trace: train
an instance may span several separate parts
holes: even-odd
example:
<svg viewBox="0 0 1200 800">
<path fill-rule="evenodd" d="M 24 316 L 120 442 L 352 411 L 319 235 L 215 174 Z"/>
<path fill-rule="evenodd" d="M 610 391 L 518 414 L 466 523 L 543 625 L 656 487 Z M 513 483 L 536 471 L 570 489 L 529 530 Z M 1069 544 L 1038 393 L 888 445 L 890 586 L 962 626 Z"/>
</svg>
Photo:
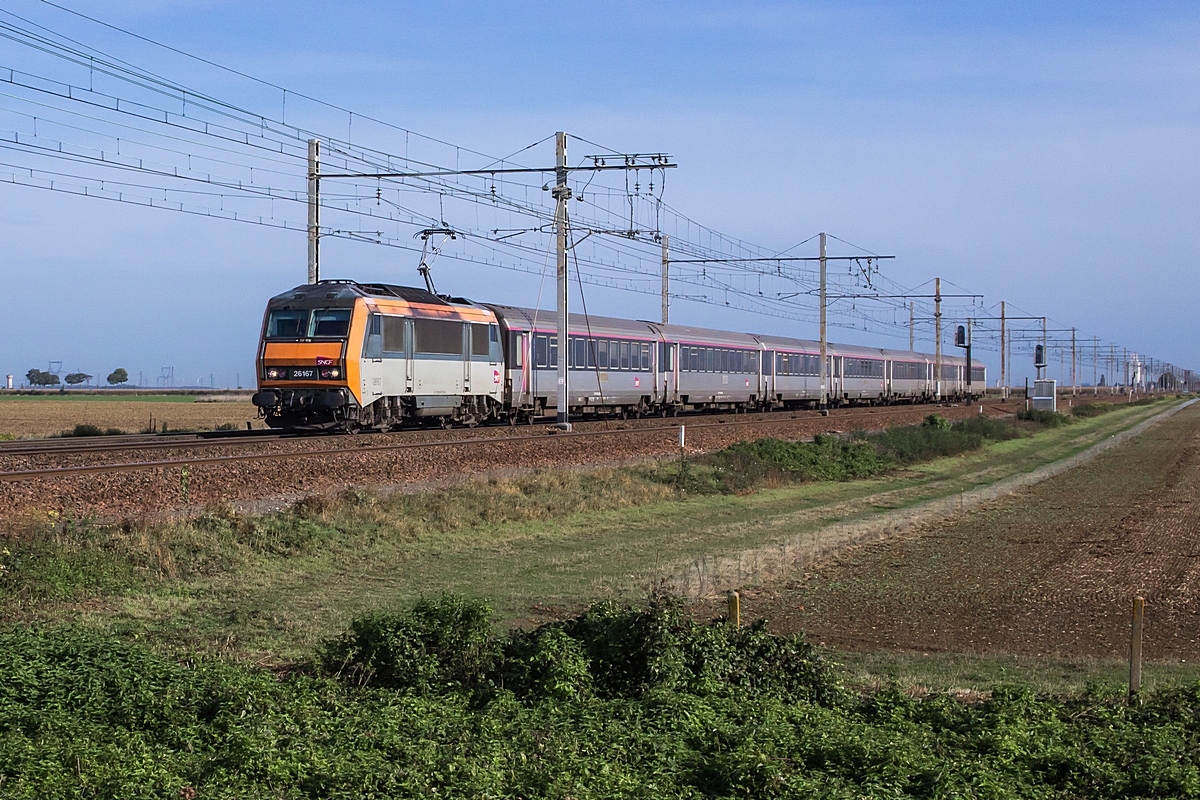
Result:
<svg viewBox="0 0 1200 800">
<path fill-rule="evenodd" d="M 560 348 L 555 311 L 475 302 L 414 287 L 324 279 L 271 297 L 264 315 L 257 355 L 257 390 L 252 399 L 269 427 L 316 431 L 382 431 L 405 426 L 469 426 L 494 422 L 522 423 L 557 414 L 558 359 L 568 359 L 569 417 L 632 417 L 710 411 L 747 412 L 815 407 L 820 401 L 820 346 L 817 341 L 569 313 L 567 347 Z M 935 375 L 935 355 L 912 351 L 827 343 L 829 406 L 972 400 L 987 386 L 985 366 L 954 355 L 942 354 L 940 398 Z"/>
</svg>

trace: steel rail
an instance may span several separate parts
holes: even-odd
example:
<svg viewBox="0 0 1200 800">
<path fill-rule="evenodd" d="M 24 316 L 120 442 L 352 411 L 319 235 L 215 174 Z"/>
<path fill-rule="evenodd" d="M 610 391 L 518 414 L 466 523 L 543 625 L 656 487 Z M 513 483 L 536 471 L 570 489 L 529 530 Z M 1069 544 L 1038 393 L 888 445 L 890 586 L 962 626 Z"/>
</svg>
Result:
<svg viewBox="0 0 1200 800">
<path fill-rule="evenodd" d="M 84 465 L 0 472 L 0 481 L 9 482 L 56 476 L 135 471 L 241 461 L 268 461 L 321 456 L 354 455 L 413 449 L 545 441 L 552 441 L 588 437 L 675 432 L 681 427 L 696 429 L 740 427 L 767 423 L 810 422 L 811 417 L 799 418 L 794 416 L 789 419 L 764 420 L 760 419 L 729 422 L 700 423 L 688 425 L 684 423 L 646 427 L 622 428 L 598 431 L 550 432 L 534 435 L 489 437 L 421 442 L 406 442 L 350 448 L 337 448 L 269 453 L 249 453 L 195 458 L 113 464 Z M 876 410 L 818 418 L 832 421 L 880 413 Z"/>
<path fill-rule="evenodd" d="M 265 432 L 252 437 L 243 435 L 233 436 L 222 436 L 186 434 L 170 438 L 148 438 L 144 440 L 134 440 L 104 441 L 109 437 L 94 437 L 97 441 L 61 443 L 51 440 L 31 440 L 19 446 L 0 447 L 0 457 L 48 455 L 133 450 L 167 449 L 227 445 L 244 445 L 267 441 L 277 441 L 281 439 L 304 438 L 288 432 Z M 160 434 L 147 434 L 148 437 L 160 437 Z"/>
</svg>

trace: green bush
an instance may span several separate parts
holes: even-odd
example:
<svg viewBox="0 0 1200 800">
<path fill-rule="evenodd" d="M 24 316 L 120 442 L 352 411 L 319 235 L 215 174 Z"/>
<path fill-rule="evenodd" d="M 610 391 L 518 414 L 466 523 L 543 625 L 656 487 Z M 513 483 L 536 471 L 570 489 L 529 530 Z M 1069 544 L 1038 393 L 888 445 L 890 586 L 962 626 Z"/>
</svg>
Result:
<svg viewBox="0 0 1200 800">
<path fill-rule="evenodd" d="M 931 413 L 923 421 L 922 426 L 932 428 L 939 430 L 950 430 L 951 424 L 947 419 L 935 413 Z"/>
<path fill-rule="evenodd" d="M 1052 428 L 1056 428 L 1074 421 L 1069 417 L 1060 413 L 1042 409 L 1019 410 L 1016 415 L 1019 420 L 1031 422 Z"/>
<path fill-rule="evenodd" d="M 1074 406 L 1071 413 L 1076 417 L 1083 418 L 1090 418 L 1109 413 L 1115 409 L 1112 403 L 1100 401 Z"/>
<path fill-rule="evenodd" d="M 213 659 L 174 659 L 87 628 L 12 627 L 0 631 L 0 793 L 6 798 L 147 797 L 222 798 L 514 797 L 545 798 L 799 798 L 904 797 L 1075 798 L 1179 798 L 1200 796 L 1200 685 L 1145 696 L 1132 705 L 1114 692 L 1052 698 L 1000 687 L 981 702 L 966 703 L 936 692 L 917 698 L 891 688 L 855 699 L 835 690 L 835 703 L 804 699 L 814 667 L 807 646 L 796 637 L 772 637 L 762 629 L 689 624 L 673 617 L 614 647 L 674 647 L 671 659 L 649 658 L 673 672 L 637 696 L 596 697 L 580 681 L 586 647 L 560 623 L 531 636 L 534 659 L 563 690 L 541 681 L 522 699 L 503 689 L 474 698 L 445 683 L 427 695 L 315 676 L 299 670 L 280 676 L 245 665 Z M 626 610 L 607 608 L 605 624 L 587 627 L 601 637 L 619 636 L 615 626 Z M 605 657 L 636 666 L 647 659 L 610 652 Z"/>
<path fill-rule="evenodd" d="M 490 609 L 487 604 L 447 595 L 435 600 L 422 599 L 408 611 L 397 613 L 376 612 L 354 620 L 346 634 L 325 646 L 322 658 L 325 669 L 355 684 L 400 689 L 419 694 L 440 693 L 455 689 L 476 689 L 492 670 L 499 655 L 499 646 L 492 634 Z"/>
</svg>

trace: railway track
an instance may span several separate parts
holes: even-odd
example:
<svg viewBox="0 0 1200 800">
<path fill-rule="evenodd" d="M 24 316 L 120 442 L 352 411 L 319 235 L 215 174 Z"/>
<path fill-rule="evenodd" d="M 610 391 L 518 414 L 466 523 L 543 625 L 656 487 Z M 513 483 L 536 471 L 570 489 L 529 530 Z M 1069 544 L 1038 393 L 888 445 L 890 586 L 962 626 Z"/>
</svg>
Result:
<svg viewBox="0 0 1200 800">
<path fill-rule="evenodd" d="M 80 438 L 60 437 L 22 440 L 0 443 L 0 457 L 130 451 L 141 450 L 244 446 L 274 441 L 312 441 L 324 437 L 343 437 L 355 447 L 366 437 L 432 432 L 438 429 L 423 427 L 412 427 L 385 432 L 360 433 L 352 438 L 343 433 L 299 433 L 269 430 L 240 431 L 211 431 L 181 434 L 136 434 Z M 855 408 L 831 411 L 829 417 L 838 418 L 866 413 L 878 414 L 905 413 L 916 407 L 938 408 L 934 403 L 913 405 L 873 407 L 869 410 Z M 763 420 L 819 416 L 820 412 L 813 410 L 797 410 L 785 412 L 759 412 L 750 414 L 724 415 L 720 417 L 753 418 Z M 654 418 L 637 419 L 583 420 L 575 425 L 612 424 L 642 424 Z M 502 423 L 481 427 L 473 430 L 500 430 L 510 427 Z M 714 419 L 712 414 L 688 414 L 685 419 Z M 553 418 L 548 417 L 534 424 L 541 426 L 553 423 Z M 996 401 L 984 401 L 983 406 L 994 405 Z M 457 428 L 449 430 L 461 431 L 473 429 Z"/>
<path fill-rule="evenodd" d="M 0 457 L 24 455 L 64 454 L 111 451 L 240 444 L 250 444 L 259 442 L 298 437 L 294 434 L 265 430 L 249 431 L 222 431 L 176 434 L 133 434 L 114 436 L 76 437 L 61 437 L 19 440 L 0 443 Z"/>
<path fill-rule="evenodd" d="M 288 451 L 237 453 L 208 456 L 113 463 L 44 467 L 0 472 L 0 481 L 8 482 L 42 478 L 101 473 L 111 473 L 235 462 L 284 460 L 417 449 L 573 439 L 591 437 L 677 434 L 681 426 L 690 429 L 726 428 L 820 418 L 820 412 L 812 411 L 742 415 L 704 422 L 683 421 L 665 425 L 647 425 L 625 420 L 630 427 L 564 432 L 548 428 L 537 434 L 506 435 L 413 442 L 392 442 L 376 444 L 361 436 L 339 438 L 346 446 Z M 280 435 L 274 437 L 260 436 L 253 439 L 195 439 L 184 441 L 133 443 L 116 443 L 108 448 L 84 449 L 43 449 L 25 453 L 14 453 L 9 449 L 0 449 L 0 454 L 42 455 L 64 453 L 171 448 L 193 448 L 198 446 L 237 443 L 243 444 L 266 440 L 313 441 L 308 437 Z M 832 430 L 837 430 L 841 422 L 911 413 L 917 406 L 897 406 L 832 412 L 827 418 Z M 994 407 L 997 402 L 981 403 L 981 409 Z M 707 415 L 698 415 L 689 419 L 714 419 Z"/>
</svg>

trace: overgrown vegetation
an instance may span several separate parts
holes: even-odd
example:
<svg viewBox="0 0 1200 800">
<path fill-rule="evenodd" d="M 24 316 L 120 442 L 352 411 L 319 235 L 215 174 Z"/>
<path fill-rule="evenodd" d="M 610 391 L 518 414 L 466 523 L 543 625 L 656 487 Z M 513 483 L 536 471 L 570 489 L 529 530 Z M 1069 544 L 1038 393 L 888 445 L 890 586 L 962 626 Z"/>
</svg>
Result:
<svg viewBox="0 0 1200 800">
<path fill-rule="evenodd" d="M 62 431 L 60 435 L 63 437 L 87 437 L 113 435 L 121 435 L 125 432 L 117 428 L 103 428 L 90 424 L 77 424 L 71 429 Z"/>
<path fill-rule="evenodd" d="M 801 637 L 775 637 L 762 629 L 686 623 L 670 601 L 639 608 L 600 606 L 565 622 L 500 637 L 489 629 L 486 607 L 444 597 L 395 614 L 379 612 L 357 621 L 313 666 L 282 676 L 216 659 L 170 660 L 135 644 L 83 629 L 19 628 L 0 633 L 0 783 L 5 797 L 378 797 L 683 798 L 1017 797 L 1176 798 L 1200 793 L 1200 685 L 1148 696 L 1131 705 L 1105 691 L 1057 698 L 1001 687 L 971 704 L 938 693 L 915 698 L 892 688 L 861 697 L 842 690 L 829 667 Z"/>
<path fill-rule="evenodd" d="M 1075 421 L 1072 418 L 1060 413 L 1043 409 L 1032 409 L 1022 410 L 1017 412 L 1017 419 L 1019 420 L 1031 422 L 1051 428 L 1057 428 Z"/>
<path fill-rule="evenodd" d="M 1084 418 L 1090 418 L 1109 413 L 1115 409 L 1113 403 L 1102 401 L 1097 401 L 1072 407 L 1072 413 L 1075 417 Z"/>
</svg>

